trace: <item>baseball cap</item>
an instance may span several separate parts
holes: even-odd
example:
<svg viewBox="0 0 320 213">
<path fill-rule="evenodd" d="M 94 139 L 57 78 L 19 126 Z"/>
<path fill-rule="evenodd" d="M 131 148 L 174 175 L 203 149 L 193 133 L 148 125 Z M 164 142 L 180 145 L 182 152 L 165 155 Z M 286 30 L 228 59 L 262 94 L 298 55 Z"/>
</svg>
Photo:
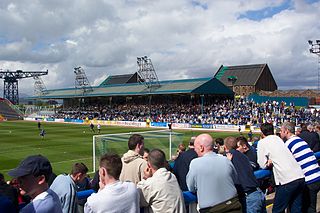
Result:
<svg viewBox="0 0 320 213">
<path fill-rule="evenodd" d="M 29 156 L 22 161 L 20 163 L 18 167 L 8 172 L 9 175 L 13 177 L 20 177 L 31 174 L 35 176 L 46 175 L 51 174 L 52 172 L 52 168 L 50 163 L 48 159 L 41 155 L 32 155 L 34 156 Z"/>
</svg>

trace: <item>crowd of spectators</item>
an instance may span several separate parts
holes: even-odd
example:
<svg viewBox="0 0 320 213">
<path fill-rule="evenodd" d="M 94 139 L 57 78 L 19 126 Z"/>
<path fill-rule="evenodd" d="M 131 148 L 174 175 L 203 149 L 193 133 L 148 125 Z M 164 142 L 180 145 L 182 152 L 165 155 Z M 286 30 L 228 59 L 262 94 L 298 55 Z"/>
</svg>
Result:
<svg viewBox="0 0 320 213">
<path fill-rule="evenodd" d="M 261 182 L 256 179 L 254 171 L 260 168 L 272 170 L 274 178 L 275 196 L 273 207 L 273 212 L 283 212 L 288 209 L 292 212 L 316 212 L 317 194 L 320 189 L 320 168 L 314 155 L 320 148 L 312 150 L 310 145 L 314 143 L 320 144 L 319 135 L 314 129 L 302 126 L 302 131 L 297 135 L 295 129 L 295 123 L 284 121 L 277 136 L 272 123 L 261 123 L 261 139 L 257 141 L 257 149 L 250 145 L 256 141 L 256 136 L 246 138 L 242 133 L 239 137 L 213 138 L 207 133 L 192 137 L 187 148 L 183 145 L 179 146 L 174 165 L 169 166 L 164 152 L 157 148 L 150 151 L 144 147 L 144 137 L 138 134 L 132 134 L 128 140 L 128 150 L 121 158 L 118 154 L 106 153 L 100 158 L 99 169 L 92 180 L 87 176 L 88 168 L 83 163 L 79 162 L 73 165 L 69 174 L 54 175 L 49 159 L 41 155 L 28 156 L 14 169 L 7 173 L 15 179 L 7 183 L 0 173 L 0 212 L 4 209 L 8 212 L 40 212 L 61 212 L 65 213 L 74 212 L 143 212 L 172 212 L 185 213 L 189 207 L 185 205 L 182 191 L 189 190 L 197 195 L 199 212 L 266 212 L 264 188 Z M 76 191 L 92 189 L 96 192 L 85 200 L 78 200 Z"/>
<path fill-rule="evenodd" d="M 201 104 L 172 103 L 168 104 L 140 104 L 136 103 L 128 104 L 117 104 L 101 106 L 74 107 L 59 110 L 55 117 L 58 118 L 85 119 L 89 119 L 124 121 L 138 121 L 143 122 L 149 119 L 155 122 L 188 123 L 195 124 L 232 124 L 237 125 L 256 124 L 266 122 L 273 122 L 276 126 L 286 121 L 298 123 L 313 122 L 320 122 L 320 110 L 303 108 L 304 107 L 295 107 L 294 104 L 287 104 L 283 102 L 270 101 L 259 104 L 245 99 L 237 100 L 220 100 L 213 103 L 201 105 Z"/>
</svg>

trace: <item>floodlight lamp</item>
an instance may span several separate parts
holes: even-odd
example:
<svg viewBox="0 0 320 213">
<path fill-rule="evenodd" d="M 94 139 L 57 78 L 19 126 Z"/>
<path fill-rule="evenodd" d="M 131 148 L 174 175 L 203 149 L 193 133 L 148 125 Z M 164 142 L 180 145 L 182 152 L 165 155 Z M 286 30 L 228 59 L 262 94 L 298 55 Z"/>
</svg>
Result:
<svg viewBox="0 0 320 213">
<path fill-rule="evenodd" d="M 308 40 L 309 45 L 312 45 L 314 43 L 310 40 Z"/>
<path fill-rule="evenodd" d="M 319 44 L 320 44 L 320 40 L 316 40 L 316 43 Z"/>
</svg>

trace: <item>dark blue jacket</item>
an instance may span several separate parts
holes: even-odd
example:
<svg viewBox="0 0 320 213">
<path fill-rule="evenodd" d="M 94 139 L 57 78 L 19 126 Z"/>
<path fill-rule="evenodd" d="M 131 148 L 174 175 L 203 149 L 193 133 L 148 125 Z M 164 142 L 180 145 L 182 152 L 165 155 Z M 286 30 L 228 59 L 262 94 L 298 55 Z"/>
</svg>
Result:
<svg viewBox="0 0 320 213">
<path fill-rule="evenodd" d="M 173 169 L 173 173 L 174 173 L 177 179 L 179 184 L 182 191 L 188 191 L 188 188 L 186 182 L 186 176 L 189 170 L 190 163 L 193 159 L 198 157 L 194 149 L 190 149 L 180 154 L 179 155 L 175 162 Z"/>
</svg>

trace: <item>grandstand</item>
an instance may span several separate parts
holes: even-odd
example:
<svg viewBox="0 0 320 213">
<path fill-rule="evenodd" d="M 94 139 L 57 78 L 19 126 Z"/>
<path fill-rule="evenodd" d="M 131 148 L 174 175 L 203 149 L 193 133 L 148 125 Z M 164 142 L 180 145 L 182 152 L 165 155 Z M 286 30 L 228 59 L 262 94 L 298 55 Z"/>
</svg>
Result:
<svg viewBox="0 0 320 213">
<path fill-rule="evenodd" d="M 11 102 L 6 99 L 0 98 L 0 116 L 2 119 L 3 120 L 18 120 L 23 118 L 23 114 L 17 109 L 15 107 Z"/>
</svg>

